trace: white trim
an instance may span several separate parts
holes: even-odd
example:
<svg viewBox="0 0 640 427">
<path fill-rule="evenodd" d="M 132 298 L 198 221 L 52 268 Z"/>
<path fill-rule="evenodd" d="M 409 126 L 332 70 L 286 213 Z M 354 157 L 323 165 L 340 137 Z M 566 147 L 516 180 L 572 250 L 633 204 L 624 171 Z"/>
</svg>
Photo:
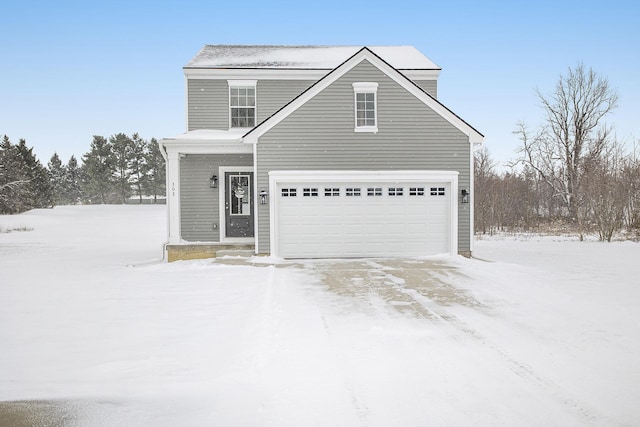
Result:
<svg viewBox="0 0 640 427">
<path fill-rule="evenodd" d="M 332 69 L 328 68 L 326 69 L 184 69 L 184 74 L 186 78 L 195 80 L 206 79 L 223 80 L 236 79 L 240 80 L 244 79 L 267 80 L 304 80 L 317 81 L 330 72 Z M 440 70 L 402 69 L 397 69 L 408 78 L 415 81 L 430 80 L 437 80 L 439 76 Z"/>
<path fill-rule="evenodd" d="M 324 170 L 306 171 L 278 171 L 269 171 L 269 189 L 270 201 L 269 205 L 270 213 L 270 252 L 272 256 L 279 257 L 278 250 L 279 246 L 277 220 L 276 216 L 278 208 L 277 185 L 284 182 L 293 182 L 297 183 L 316 182 L 330 183 L 335 182 L 395 182 L 399 183 L 408 182 L 444 182 L 450 184 L 450 254 L 457 255 L 458 251 L 458 179 L 459 173 L 455 171 L 426 171 L 422 170 L 404 171 L 328 171 Z"/>
<path fill-rule="evenodd" d="M 354 131 L 359 132 L 378 133 L 378 114 L 377 95 L 378 83 L 374 82 L 354 82 L 352 85 L 354 92 Z M 358 94 L 367 94 L 372 92 L 374 96 L 374 125 L 366 125 L 358 126 L 358 111 L 357 107 L 358 99 L 357 101 Z"/>
<path fill-rule="evenodd" d="M 242 238 L 226 237 L 226 217 L 225 213 L 226 191 L 225 173 L 230 172 L 254 172 L 253 166 L 220 166 L 218 169 L 219 208 L 219 241 L 222 243 L 251 243 L 255 241 L 255 237 L 249 238 Z M 256 215 L 255 194 L 252 196 L 254 203 L 254 215 Z M 254 229 L 254 236 L 256 235 L 257 229 Z M 255 181 L 255 172 L 253 178 Z"/>
<path fill-rule="evenodd" d="M 184 83 L 185 87 L 185 132 L 189 132 L 189 88 L 188 77 L 187 79 L 185 75 Z"/>
<path fill-rule="evenodd" d="M 271 129 L 281 121 L 340 78 L 364 60 L 368 61 L 410 93 L 470 138 L 469 143 L 482 142 L 483 136 L 451 111 L 445 107 L 434 98 L 424 92 L 410 80 L 370 51 L 364 48 L 309 89 L 300 96 L 280 110 L 244 137 L 246 143 L 256 143 L 259 137 Z"/>
<path fill-rule="evenodd" d="M 254 185 L 254 242 L 254 248 L 255 254 L 258 254 L 259 236 L 258 229 L 259 231 L 259 214 L 258 210 L 259 206 L 258 178 L 258 166 L 257 145 L 253 145 L 253 173 L 254 177 L 253 181 Z"/>
<path fill-rule="evenodd" d="M 470 165 L 469 169 L 470 173 L 469 180 L 470 184 L 469 193 L 470 191 L 469 202 L 469 226 L 470 230 L 469 247 L 469 252 L 473 253 L 474 242 L 475 236 L 474 231 L 474 219 L 475 215 L 474 202 L 475 187 L 474 182 L 475 177 L 474 166 L 474 146 L 470 151 Z"/>
<path fill-rule="evenodd" d="M 230 87 L 251 87 L 255 88 L 257 85 L 257 80 L 253 79 L 229 79 L 227 80 L 229 88 Z"/>
<path fill-rule="evenodd" d="M 264 80 L 310 80 L 317 81 L 331 71 L 331 69 L 314 69 L 308 70 L 302 69 L 298 70 L 292 69 L 185 69 L 184 73 L 187 78 L 192 79 L 239 80 L 247 79 Z"/>
<path fill-rule="evenodd" d="M 178 139 L 162 139 L 160 144 L 166 148 L 168 153 L 197 154 L 234 154 L 252 153 L 252 148 L 242 143 L 240 139 L 234 140 L 213 141 L 205 139 L 200 140 Z"/>
<path fill-rule="evenodd" d="M 180 200 L 180 154 L 176 152 L 167 152 L 167 187 L 166 189 L 167 203 L 169 215 L 168 238 L 169 244 L 179 244 L 181 241 L 181 223 Z"/>
<path fill-rule="evenodd" d="M 227 80 L 228 84 L 228 114 L 229 120 L 228 125 L 229 130 L 245 129 L 248 131 L 254 127 L 258 124 L 257 97 L 258 97 L 257 88 L 257 80 Z M 233 107 L 231 104 L 231 92 L 232 88 L 253 88 L 254 94 L 254 104 L 253 108 L 254 112 L 254 121 L 252 126 L 244 127 L 232 127 L 232 121 L 233 120 L 231 112 L 232 108 L 251 108 L 251 106 L 237 106 Z"/>
</svg>

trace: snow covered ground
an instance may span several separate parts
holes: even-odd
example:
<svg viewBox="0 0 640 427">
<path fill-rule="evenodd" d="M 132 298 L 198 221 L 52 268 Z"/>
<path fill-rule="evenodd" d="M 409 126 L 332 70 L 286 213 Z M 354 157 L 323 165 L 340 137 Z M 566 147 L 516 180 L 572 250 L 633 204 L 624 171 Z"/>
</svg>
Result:
<svg viewBox="0 0 640 427">
<path fill-rule="evenodd" d="M 16 216 L 0 216 L 0 229 L 33 229 L 0 234 L 0 425 L 28 420 L 69 425 L 400 426 L 449 425 L 637 425 L 640 421 L 640 279 L 640 245 L 635 243 L 604 243 L 521 236 L 476 242 L 476 255 L 491 262 L 453 257 L 435 257 L 426 259 L 277 262 L 267 259 L 231 259 L 142 264 L 160 257 L 166 220 L 164 206 L 81 206 L 39 210 Z"/>
</svg>

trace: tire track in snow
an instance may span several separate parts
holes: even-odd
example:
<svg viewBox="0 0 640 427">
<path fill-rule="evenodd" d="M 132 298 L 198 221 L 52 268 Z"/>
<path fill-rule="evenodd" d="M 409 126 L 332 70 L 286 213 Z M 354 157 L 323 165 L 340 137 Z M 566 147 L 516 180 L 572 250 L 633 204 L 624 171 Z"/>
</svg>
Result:
<svg viewBox="0 0 640 427">
<path fill-rule="evenodd" d="M 533 368 L 511 356 L 498 345 L 493 343 L 485 336 L 449 311 L 443 305 L 420 293 L 417 289 L 409 288 L 412 284 L 407 284 L 406 270 L 398 269 L 373 261 L 367 261 L 367 264 L 377 271 L 387 279 L 389 284 L 395 291 L 406 295 L 426 311 L 429 315 L 421 317 L 441 320 L 459 331 L 475 340 L 498 355 L 507 365 L 513 373 L 539 388 L 545 389 L 561 403 L 570 407 L 577 416 L 587 423 L 594 423 L 606 421 L 607 417 L 595 410 L 586 406 L 567 394 L 561 387 L 550 379 L 546 379 L 535 372 Z M 444 278 L 436 271 L 430 271 L 431 279 L 447 284 L 451 276 Z M 400 272 L 400 278 L 389 271 L 396 273 Z"/>
</svg>

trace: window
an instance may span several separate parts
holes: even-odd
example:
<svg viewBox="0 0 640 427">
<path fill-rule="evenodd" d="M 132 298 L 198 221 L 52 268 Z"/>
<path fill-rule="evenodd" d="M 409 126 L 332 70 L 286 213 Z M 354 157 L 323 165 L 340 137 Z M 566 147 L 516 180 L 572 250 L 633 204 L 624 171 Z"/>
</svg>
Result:
<svg viewBox="0 0 640 427">
<path fill-rule="evenodd" d="M 339 196 L 340 194 L 340 189 L 338 188 L 324 188 L 324 193 L 325 197 L 332 197 Z"/>
<path fill-rule="evenodd" d="M 403 194 L 403 189 L 402 187 L 398 187 L 394 188 L 395 187 L 390 187 L 388 190 L 388 195 L 391 196 L 402 196 Z"/>
<path fill-rule="evenodd" d="M 230 128 L 249 128 L 256 126 L 256 81 L 248 81 L 229 80 L 229 94 L 230 116 Z"/>
<path fill-rule="evenodd" d="M 372 188 L 371 187 L 367 189 L 367 196 L 382 196 L 382 188 L 378 187 L 374 188 Z"/>
<path fill-rule="evenodd" d="M 425 191 L 424 187 L 410 187 L 409 191 L 409 195 L 412 196 L 424 196 L 425 192 Z"/>
<path fill-rule="evenodd" d="M 310 196 L 314 197 L 318 196 L 318 189 L 316 188 L 303 188 L 303 197 L 310 197 Z"/>
<path fill-rule="evenodd" d="M 346 193 L 345 191 L 346 196 L 361 196 L 361 189 L 359 188 L 346 188 Z"/>
<path fill-rule="evenodd" d="M 361 82 L 357 83 L 353 83 L 353 87 L 355 96 L 355 132 L 377 132 L 377 92 L 378 84 L 374 82 Z"/>
<path fill-rule="evenodd" d="M 297 193 L 297 192 L 296 188 L 283 188 L 281 192 L 282 197 L 296 197 Z"/>
<path fill-rule="evenodd" d="M 445 194 L 445 188 L 443 187 L 431 187 L 430 190 L 430 195 L 433 196 L 444 196 Z"/>
</svg>

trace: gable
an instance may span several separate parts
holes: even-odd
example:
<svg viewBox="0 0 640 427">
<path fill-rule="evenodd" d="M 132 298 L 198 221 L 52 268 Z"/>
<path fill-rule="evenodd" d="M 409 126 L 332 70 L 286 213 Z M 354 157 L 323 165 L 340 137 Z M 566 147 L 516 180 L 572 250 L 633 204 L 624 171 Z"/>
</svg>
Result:
<svg viewBox="0 0 640 427">
<path fill-rule="evenodd" d="M 380 58 L 364 47 L 363 49 L 350 58 L 273 115 L 248 132 L 245 136 L 245 143 L 256 143 L 259 138 L 299 108 L 314 98 L 330 86 L 337 82 L 345 75 L 355 70 L 354 75 L 358 73 L 359 65 L 365 63 L 378 70 L 378 72 L 392 80 L 407 92 L 411 94 L 418 100 L 455 127 L 467 136 L 470 143 L 481 143 L 484 136 L 450 110 Z M 340 108 L 340 105 L 335 105 L 334 108 Z"/>
<path fill-rule="evenodd" d="M 324 88 L 317 94 L 281 120 L 262 135 L 260 141 L 265 143 L 293 139 L 298 141 L 303 134 L 307 142 L 329 138 L 338 139 L 344 143 L 359 143 L 359 150 L 383 146 L 402 148 L 405 142 L 412 146 L 411 141 L 418 141 L 436 143 L 444 143 L 448 140 L 467 140 L 466 135 L 423 102 L 396 82 L 367 60 L 363 60 L 334 82 Z M 379 86 L 377 92 L 377 112 L 378 130 L 377 134 L 353 132 L 355 119 L 353 82 L 376 82 Z M 468 142 L 464 148 L 468 149 Z"/>
</svg>

